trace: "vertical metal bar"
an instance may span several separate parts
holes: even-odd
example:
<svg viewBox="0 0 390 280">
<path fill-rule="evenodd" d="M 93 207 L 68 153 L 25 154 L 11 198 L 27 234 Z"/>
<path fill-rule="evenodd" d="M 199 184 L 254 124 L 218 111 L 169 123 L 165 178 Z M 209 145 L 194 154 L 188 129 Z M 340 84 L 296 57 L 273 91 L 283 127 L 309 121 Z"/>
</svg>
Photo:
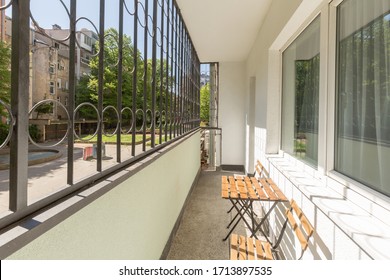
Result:
<svg viewBox="0 0 390 280">
<path fill-rule="evenodd" d="M 144 71 L 143 92 L 143 119 L 145 123 L 143 127 L 143 132 L 142 151 L 146 151 L 146 131 L 147 127 L 146 123 L 147 117 L 146 113 L 147 109 L 147 100 L 148 94 L 149 94 L 147 90 L 148 74 L 148 19 L 149 11 L 148 13 L 149 7 L 149 0 L 145 0 L 145 9 L 144 18 L 145 22 L 144 33 Z"/>
<path fill-rule="evenodd" d="M 170 28 L 170 0 L 167 0 L 167 27 L 166 54 L 166 74 L 165 72 L 166 78 L 166 83 L 165 104 L 165 125 L 164 129 L 165 135 L 165 141 L 168 141 L 168 124 L 167 119 L 169 107 L 168 108 L 169 100 L 169 82 L 170 84 L 169 69 L 170 65 L 169 60 L 170 42 L 169 44 Z"/>
<path fill-rule="evenodd" d="M 178 49 L 177 60 L 178 58 L 177 64 L 178 62 L 178 71 L 177 76 L 178 74 L 177 81 L 177 106 L 178 106 L 177 110 L 178 118 L 177 131 L 177 135 L 181 135 L 181 101 L 181 69 L 182 71 L 181 64 L 182 51 L 181 44 L 181 23 L 179 15 L 178 18 Z"/>
<path fill-rule="evenodd" d="M 164 0 L 162 0 L 161 11 L 161 35 L 160 60 L 160 82 L 159 101 L 159 115 L 160 119 L 159 132 L 159 144 L 162 144 L 162 124 L 161 120 L 162 110 L 162 106 L 163 88 L 164 64 L 163 58 L 164 50 L 164 39 L 163 41 L 164 35 Z"/>
<path fill-rule="evenodd" d="M 177 104 L 178 86 L 178 23 L 177 21 L 178 15 L 176 7 L 175 8 L 175 55 L 175 67 L 174 82 L 175 86 L 174 97 L 174 133 L 173 137 L 175 138 L 177 134 L 177 125 L 178 127 L 177 120 L 177 114 L 178 108 L 177 110 L 178 102 Z"/>
<path fill-rule="evenodd" d="M 170 103 L 170 116 L 169 114 L 170 126 L 169 131 L 170 137 L 168 138 L 172 139 L 172 126 L 174 118 L 173 117 L 173 107 L 174 109 L 173 103 L 174 93 L 173 88 L 174 78 L 173 80 L 174 72 L 174 59 L 173 61 L 174 55 L 174 36 L 175 32 L 174 27 L 174 7 L 173 0 L 172 0 L 171 5 L 171 55 L 170 74 L 170 100 L 169 105 Z"/>
<path fill-rule="evenodd" d="M 74 120 L 75 98 L 75 90 L 76 82 L 75 78 L 76 64 L 75 65 L 76 57 L 76 0 L 71 0 L 70 5 L 70 24 L 69 53 L 69 83 L 68 106 L 69 119 L 68 124 L 68 138 L 67 169 L 67 185 L 73 185 L 74 157 Z"/>
<path fill-rule="evenodd" d="M 124 0 L 119 0 L 119 27 L 118 58 L 118 75 L 117 98 L 117 108 L 119 115 L 117 137 L 116 145 L 117 161 L 119 164 L 121 161 L 121 143 L 122 121 L 122 96 L 123 74 L 123 24 Z"/>
<path fill-rule="evenodd" d="M 192 50 L 191 43 L 190 41 L 189 48 L 190 57 L 189 62 L 190 62 L 189 67 L 190 76 L 189 79 L 189 123 L 189 128 L 192 129 L 193 127 L 193 85 L 194 72 L 193 61 L 193 55 Z"/>
<path fill-rule="evenodd" d="M 185 28 L 184 29 L 185 40 L 184 43 L 185 43 L 184 48 L 184 58 L 185 68 L 184 66 L 185 72 L 185 78 L 184 83 L 185 81 L 184 94 L 184 111 L 186 118 L 184 128 L 184 132 L 187 132 L 188 128 L 188 92 L 189 72 L 189 61 L 188 42 L 188 35 Z"/>
<path fill-rule="evenodd" d="M 180 80 L 179 78 L 180 84 L 179 92 L 180 108 L 180 133 L 178 134 L 182 135 L 183 134 L 183 130 L 184 106 L 183 98 L 184 86 L 184 26 L 182 18 L 180 16 Z"/>
<path fill-rule="evenodd" d="M 9 201 L 9 207 L 11 211 L 17 211 L 27 206 L 28 161 L 28 130 L 29 82 L 29 27 L 30 1 L 14 0 L 12 7 L 12 51 L 11 74 L 11 107 L 12 113 L 16 121 L 14 126 L 10 144 L 10 181 L 9 186 L 10 190 Z"/>
<path fill-rule="evenodd" d="M 137 86 L 137 82 L 138 62 L 137 64 L 138 58 L 138 0 L 134 0 L 134 32 L 133 55 L 134 63 L 133 82 L 132 86 L 133 90 L 132 95 L 132 110 L 134 118 L 133 117 L 132 123 L 133 121 L 132 128 L 132 148 L 131 155 L 135 157 L 136 139 L 136 108 Z"/>
<path fill-rule="evenodd" d="M 186 45 L 186 35 L 185 31 L 184 20 L 182 22 L 182 28 L 183 39 L 182 43 L 183 48 L 182 57 L 182 80 L 182 112 L 183 116 L 182 127 L 182 134 L 186 132 L 186 120 L 187 116 L 186 111 L 186 96 L 187 76 L 186 78 L 187 71 L 186 67 L 187 67 Z"/>
<path fill-rule="evenodd" d="M 102 135 L 104 122 L 103 109 L 104 73 L 104 44 L 105 40 L 104 36 L 105 34 L 104 27 L 104 23 L 105 17 L 104 19 L 105 9 L 105 0 L 100 0 L 100 8 L 99 31 L 99 53 L 98 76 L 98 110 L 101 115 L 101 125 L 99 126 L 97 138 L 97 171 L 100 172 L 102 171 Z"/>
<path fill-rule="evenodd" d="M 200 126 L 200 74 L 200 62 L 197 56 L 197 66 L 198 76 L 196 81 L 197 83 L 196 99 L 197 103 L 197 126 Z"/>
<path fill-rule="evenodd" d="M 195 79 L 196 77 L 194 55 L 194 50 L 192 47 L 191 51 L 192 55 L 192 63 L 191 68 L 192 72 L 191 85 L 191 108 L 192 106 L 191 113 L 191 121 L 192 127 L 190 128 L 195 128 L 195 122 L 194 124 L 195 116 Z"/>
<path fill-rule="evenodd" d="M 155 123 L 154 118 L 155 114 L 156 102 L 156 62 L 157 40 L 157 4 L 158 6 L 157 0 L 156 0 L 154 1 L 153 2 L 153 36 L 152 57 L 152 78 L 153 76 L 152 85 L 152 105 L 151 112 L 152 110 L 151 139 L 151 147 L 154 148 L 155 146 Z"/>
<path fill-rule="evenodd" d="M 185 28 L 184 22 L 183 20 L 184 31 L 183 29 L 184 35 L 184 51 L 183 55 L 184 63 L 184 84 L 183 99 L 184 103 L 183 110 L 185 118 L 185 121 L 183 127 L 183 131 L 185 134 L 187 127 L 187 120 L 188 116 L 187 111 L 187 97 L 188 77 L 188 64 L 187 45 L 188 41 L 187 40 L 187 36 Z"/>
</svg>

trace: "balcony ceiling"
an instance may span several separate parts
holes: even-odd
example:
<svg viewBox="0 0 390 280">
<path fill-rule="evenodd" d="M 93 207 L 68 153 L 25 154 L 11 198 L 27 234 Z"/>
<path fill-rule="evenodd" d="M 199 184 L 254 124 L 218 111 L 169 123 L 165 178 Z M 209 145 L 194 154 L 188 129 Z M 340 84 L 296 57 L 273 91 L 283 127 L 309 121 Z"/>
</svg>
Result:
<svg viewBox="0 0 390 280">
<path fill-rule="evenodd" d="M 247 58 L 269 8 L 272 0 L 176 0 L 183 16 L 201 62 L 243 61 Z"/>
</svg>

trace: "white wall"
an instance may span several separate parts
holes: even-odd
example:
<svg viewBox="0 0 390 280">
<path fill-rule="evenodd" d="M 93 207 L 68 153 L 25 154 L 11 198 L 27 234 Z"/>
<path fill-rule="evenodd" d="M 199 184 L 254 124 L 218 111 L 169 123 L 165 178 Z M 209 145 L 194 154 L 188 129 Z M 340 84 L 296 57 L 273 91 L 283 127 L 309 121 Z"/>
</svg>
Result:
<svg viewBox="0 0 390 280">
<path fill-rule="evenodd" d="M 182 207 L 200 167 L 200 154 L 199 149 L 200 137 L 198 132 L 157 159 L 148 166 L 135 174 L 125 181 L 43 234 L 7 258 L 9 259 L 148 259 L 159 259 Z"/>
<path fill-rule="evenodd" d="M 241 62 L 219 62 L 219 97 L 218 120 L 219 127 L 222 128 L 222 154 L 221 165 L 245 165 L 245 148 L 246 112 L 247 90 L 245 80 L 245 63 Z"/>
<path fill-rule="evenodd" d="M 277 92 L 279 88 L 270 88 L 268 83 L 270 67 L 275 67 L 279 68 L 279 61 L 270 61 L 269 51 L 270 47 L 294 12 L 302 0 L 280 1 L 273 1 L 266 18 L 259 32 L 254 45 L 246 63 L 246 73 L 247 71 L 246 83 L 249 83 L 249 77 L 256 76 L 255 119 L 255 129 L 254 133 L 255 145 L 255 152 L 254 161 L 258 159 L 265 161 L 264 153 L 269 152 L 276 153 L 279 149 L 279 141 L 267 141 L 267 134 L 274 134 L 279 132 L 280 117 L 277 110 L 268 111 L 269 104 L 279 106 L 280 100 Z M 254 165 L 256 162 L 249 162 L 249 166 Z"/>
<path fill-rule="evenodd" d="M 273 1 L 272 5 L 247 62 L 247 80 L 256 75 L 256 96 L 255 159 L 260 158 L 268 169 L 272 178 L 286 195 L 289 199 L 294 198 L 304 211 L 315 228 L 314 238 L 310 242 L 309 249 L 304 258 L 314 259 L 390 259 L 390 199 L 333 171 L 327 172 L 319 169 L 315 170 L 302 162 L 280 151 L 281 135 L 280 131 L 281 121 L 281 52 L 318 13 L 322 7 L 327 8 L 328 0 L 304 0 L 302 1 Z M 327 43 L 321 45 L 322 90 L 324 94 L 319 98 L 325 108 L 329 93 L 325 91 L 327 82 Z M 289 260 L 298 257 L 296 250 L 298 244 L 287 234 L 282 243 L 282 251 Z M 283 209 L 279 208 L 275 211 L 279 214 L 272 222 L 272 228 L 277 235 L 283 220 Z M 323 136 L 326 129 L 324 122 L 325 109 L 320 116 L 323 122 L 319 128 Z M 319 147 L 326 150 L 326 144 L 322 143 Z M 327 11 L 322 18 L 328 18 Z M 324 43 L 328 38 L 322 37 Z M 321 21 L 322 25 L 328 21 Z"/>
</svg>

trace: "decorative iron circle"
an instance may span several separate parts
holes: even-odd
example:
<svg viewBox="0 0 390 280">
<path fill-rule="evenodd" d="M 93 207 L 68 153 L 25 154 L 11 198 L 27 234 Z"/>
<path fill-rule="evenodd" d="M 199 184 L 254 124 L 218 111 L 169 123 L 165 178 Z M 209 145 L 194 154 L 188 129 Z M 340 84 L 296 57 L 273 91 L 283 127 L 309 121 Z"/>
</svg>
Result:
<svg viewBox="0 0 390 280">
<path fill-rule="evenodd" d="M 1 149 L 7 145 L 11 138 L 13 129 L 12 129 L 15 123 L 15 120 L 12 114 L 12 112 L 9 106 L 4 102 L 0 99 L 0 102 L 3 107 L 8 111 L 9 117 L 10 118 L 9 123 L 8 125 L 9 129 L 7 136 L 4 141 L 4 142 L 0 144 L 0 149 Z"/>
<path fill-rule="evenodd" d="M 80 104 L 75 108 L 74 113 L 74 120 L 76 120 L 76 115 L 78 111 L 81 107 L 86 106 L 92 107 L 95 111 L 97 116 L 97 126 L 96 130 L 92 136 L 86 139 L 79 136 L 77 134 L 74 127 L 73 128 L 73 132 L 75 137 L 80 140 L 88 141 L 94 138 L 97 134 L 99 130 L 100 124 L 100 120 L 101 120 L 98 109 L 91 103 L 87 102 L 85 102 Z"/>
<path fill-rule="evenodd" d="M 47 37 L 55 41 L 60 42 L 64 42 L 70 39 L 70 31 L 67 37 L 61 39 L 59 38 L 55 38 L 52 36 L 46 33 L 45 29 L 41 27 L 34 17 L 31 11 L 31 7 L 30 8 L 30 17 L 35 27 L 38 31 L 38 33 L 42 34 Z M 70 13 L 68 8 L 64 2 L 62 1 L 64 0 L 59 0 L 59 1 L 65 10 L 70 22 Z M 29 5 L 31 6 L 31 4 Z"/>
<path fill-rule="evenodd" d="M 66 107 L 60 102 L 56 100 L 52 99 L 46 99 L 37 103 L 33 106 L 29 112 L 29 117 L 31 120 L 32 115 L 36 109 L 40 106 L 44 104 L 48 104 L 53 103 L 53 105 L 56 104 L 56 105 L 61 107 L 65 112 L 67 117 L 68 123 L 67 122 L 68 127 L 65 134 L 62 139 L 58 142 L 51 145 L 41 145 L 35 142 L 32 138 L 29 132 L 28 135 L 28 136 L 31 143 L 40 148 L 48 148 L 55 147 L 63 142 L 67 138 L 69 131 L 70 123 L 69 119 L 70 119 L 68 111 Z"/>
<path fill-rule="evenodd" d="M 13 0 L 9 0 L 11 1 L 7 4 L 4 4 L 4 6 L 0 6 L 0 10 L 4 10 L 8 8 L 13 4 Z"/>
<path fill-rule="evenodd" d="M 102 123 L 102 130 L 103 134 L 107 136 L 107 137 L 111 137 L 115 135 L 117 132 L 119 128 L 120 122 L 120 118 L 119 114 L 117 110 L 114 106 L 110 105 L 104 108 L 102 112 L 102 119 L 101 117 Z M 104 114 L 108 109 L 113 109 L 115 113 L 117 118 L 117 123 L 114 132 L 110 134 L 111 133 L 106 133 L 104 127 Z"/>
<path fill-rule="evenodd" d="M 147 129 L 151 130 L 153 125 L 153 113 L 151 109 L 147 109 L 145 113 L 145 124 Z M 150 126 L 148 126 L 148 112 L 150 115 Z"/>
<path fill-rule="evenodd" d="M 161 118 L 163 125 L 164 129 L 167 125 L 167 115 L 165 110 L 164 109 L 161 113 Z"/>
<path fill-rule="evenodd" d="M 123 126 L 123 113 L 128 110 L 129 112 L 130 110 L 131 116 L 131 125 L 129 129 L 127 131 L 122 129 L 121 133 L 122 132 L 124 134 L 128 134 L 132 131 L 134 124 L 134 114 L 132 110 L 128 107 L 124 107 L 121 111 L 121 116 L 122 124 Z"/>
<path fill-rule="evenodd" d="M 137 109 L 136 112 L 134 120 L 134 124 L 136 128 L 136 125 L 137 116 L 139 116 L 139 112 L 143 113 L 142 114 L 142 126 L 138 130 L 136 129 L 137 133 L 138 132 L 144 131 L 143 130 L 145 123 L 145 118 L 144 113 L 142 109 Z"/>
<path fill-rule="evenodd" d="M 155 124 L 155 128 L 160 128 L 161 130 L 161 118 L 160 113 L 159 111 L 155 111 L 154 118 Z"/>
</svg>

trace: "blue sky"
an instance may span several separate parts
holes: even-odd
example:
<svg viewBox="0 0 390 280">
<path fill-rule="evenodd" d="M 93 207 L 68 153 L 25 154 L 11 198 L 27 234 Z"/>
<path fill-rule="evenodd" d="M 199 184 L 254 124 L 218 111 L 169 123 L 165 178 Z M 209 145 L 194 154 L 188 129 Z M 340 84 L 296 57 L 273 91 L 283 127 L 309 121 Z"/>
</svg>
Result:
<svg viewBox="0 0 390 280">
<path fill-rule="evenodd" d="M 52 25 L 57 24 L 63 29 L 69 29 L 69 18 L 65 9 L 59 0 L 31 0 L 30 9 L 32 15 L 41 28 L 52 28 Z M 98 30 L 99 28 L 100 0 L 77 0 L 77 18 L 85 17 L 92 21 Z M 119 28 L 119 22 L 118 18 L 119 12 L 119 0 L 106 0 L 105 11 L 105 29 L 112 27 L 118 30 Z M 145 6 L 145 0 L 141 0 L 139 5 L 140 23 L 138 29 L 138 47 L 143 53 L 144 29 L 140 24 L 145 25 L 143 15 L 144 13 L 143 6 Z M 134 18 L 124 9 L 124 33 L 130 36 L 133 41 L 134 35 Z M 77 25 L 77 30 L 83 28 L 87 28 L 91 30 L 95 30 L 94 26 L 86 20 L 80 20 Z M 127 6 L 130 12 L 134 12 L 134 0 L 125 0 Z M 148 39 L 148 57 L 151 58 L 151 41 L 152 39 L 149 34 Z M 148 14 L 152 17 L 153 11 L 152 0 L 149 4 Z M 70 8 L 70 0 L 62 0 L 69 10 Z M 158 11 L 159 14 L 158 19 L 159 25 L 161 20 L 161 9 L 159 6 Z M 11 8 L 8 8 L 6 12 L 11 17 Z M 152 23 L 149 18 L 150 31 L 151 29 Z M 159 56 L 161 50 L 157 49 L 157 55 Z M 161 40 L 160 35 L 157 40 Z"/>
</svg>

